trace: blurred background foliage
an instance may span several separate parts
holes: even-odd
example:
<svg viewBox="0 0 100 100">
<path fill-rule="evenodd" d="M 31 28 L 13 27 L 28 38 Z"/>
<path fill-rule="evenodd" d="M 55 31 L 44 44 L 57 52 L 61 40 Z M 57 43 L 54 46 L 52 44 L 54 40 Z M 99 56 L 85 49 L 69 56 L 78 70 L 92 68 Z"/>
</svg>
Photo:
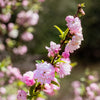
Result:
<svg viewBox="0 0 100 100">
<path fill-rule="evenodd" d="M 58 38 L 59 32 L 52 26 L 57 25 L 63 30 L 67 29 L 66 28 L 66 26 L 65 17 L 68 15 L 74 15 L 77 10 L 77 5 L 78 3 L 82 3 L 84 2 L 86 7 L 85 8 L 86 15 L 85 16 L 81 18 L 82 22 L 84 38 L 84 41 L 83 41 L 80 49 L 75 52 L 74 57 L 78 57 L 86 61 L 95 61 L 99 60 L 100 56 L 100 35 L 99 31 L 100 27 L 100 1 L 98 0 L 63 0 L 46 0 L 43 6 L 43 10 L 40 15 L 40 18 L 39 23 L 36 27 L 36 33 L 34 37 L 35 37 L 33 41 L 29 45 L 30 51 L 28 51 L 32 54 L 42 54 L 46 55 L 47 53 L 46 49 L 45 48 L 46 45 L 49 46 L 49 42 L 52 41 L 60 43 L 59 42 L 59 36 Z"/>
</svg>

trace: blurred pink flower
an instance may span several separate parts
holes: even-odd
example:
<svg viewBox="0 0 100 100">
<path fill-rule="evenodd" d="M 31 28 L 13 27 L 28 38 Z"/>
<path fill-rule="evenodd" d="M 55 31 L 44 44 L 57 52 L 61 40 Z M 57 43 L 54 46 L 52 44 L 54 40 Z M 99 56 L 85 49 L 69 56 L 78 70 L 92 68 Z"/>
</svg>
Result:
<svg viewBox="0 0 100 100">
<path fill-rule="evenodd" d="M 21 35 L 21 39 L 25 41 L 31 41 L 33 38 L 33 34 L 29 32 L 25 32 Z"/>
<path fill-rule="evenodd" d="M 80 81 L 74 81 L 72 84 L 72 86 L 75 90 L 75 88 L 79 88 L 81 84 L 80 85 Z"/>
<path fill-rule="evenodd" d="M 22 76 L 19 69 L 15 67 L 9 66 L 8 65 L 7 70 L 8 68 L 7 75 L 12 75 L 16 77 L 14 78 L 21 79 L 22 77 Z M 13 79 L 12 78 L 12 80 L 13 80 Z"/>
<path fill-rule="evenodd" d="M 4 51 L 5 49 L 5 48 L 4 44 L 0 43 L 0 51 Z"/>
<path fill-rule="evenodd" d="M 4 87 L 0 87 L 0 92 L 1 94 L 5 94 L 6 93 L 6 89 Z"/>
<path fill-rule="evenodd" d="M 11 16 L 11 14 L 9 13 L 5 14 L 0 14 L 0 20 L 4 22 L 5 23 L 6 23 L 10 20 Z"/>
<path fill-rule="evenodd" d="M 14 48 L 13 51 L 15 54 L 20 55 L 24 55 L 27 51 L 27 46 L 23 45 L 24 46 L 18 46 L 18 48 Z"/>
<path fill-rule="evenodd" d="M 9 95 L 7 98 L 7 100 L 16 100 L 16 98 L 17 96 L 13 94 L 14 95 Z"/>
<path fill-rule="evenodd" d="M 18 90 L 17 100 L 27 100 L 27 96 L 26 92 L 22 90 Z"/>
<path fill-rule="evenodd" d="M 23 6 L 28 6 L 29 2 L 28 0 L 23 0 L 22 3 Z"/>
<path fill-rule="evenodd" d="M 93 91 L 98 91 L 99 90 L 99 86 L 95 83 L 91 83 L 90 85 L 90 89 Z"/>
<path fill-rule="evenodd" d="M 9 23 L 8 26 L 8 30 L 11 31 L 14 29 L 14 23 Z"/>
<path fill-rule="evenodd" d="M 4 72 L 1 72 L 0 70 L 0 78 L 3 78 L 4 76 Z"/>
<path fill-rule="evenodd" d="M 36 25 L 38 23 L 39 17 L 38 13 L 32 13 L 34 12 L 30 10 L 26 12 L 25 11 L 21 11 L 17 16 L 17 20 L 16 18 L 17 23 L 26 27 L 32 25 Z"/>
</svg>

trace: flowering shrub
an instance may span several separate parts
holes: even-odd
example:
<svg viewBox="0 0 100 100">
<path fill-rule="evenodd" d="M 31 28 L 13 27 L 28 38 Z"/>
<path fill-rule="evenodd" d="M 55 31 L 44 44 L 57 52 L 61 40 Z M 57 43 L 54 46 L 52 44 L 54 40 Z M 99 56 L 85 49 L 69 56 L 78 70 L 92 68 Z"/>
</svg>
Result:
<svg viewBox="0 0 100 100">
<path fill-rule="evenodd" d="M 10 58 L 8 58 L 4 59 L 1 63 L 0 61 L 0 100 L 16 100 L 17 97 L 16 92 L 18 89 L 18 88 L 22 88 L 23 87 L 24 89 L 24 84 L 20 81 L 22 78 L 22 76 L 19 69 L 15 67 L 12 67 L 11 61 Z M 14 89 L 14 90 L 11 89 L 15 88 Z"/>
<path fill-rule="evenodd" d="M 17 99 L 20 100 L 45 100 L 46 98 L 44 94 L 45 93 L 50 94 L 48 95 L 53 95 L 57 92 L 56 91 L 60 89 L 60 84 L 58 80 L 60 78 L 64 78 L 64 76 L 70 75 L 73 64 L 71 62 L 69 56 L 70 58 L 70 53 L 72 53 L 77 49 L 79 48 L 83 39 L 82 31 L 81 22 L 79 18 L 79 16 L 85 15 L 84 14 L 84 12 L 82 8 L 84 6 L 83 4 L 79 4 L 78 6 L 78 10 L 76 15 L 74 16 L 67 16 L 65 20 L 66 20 L 68 28 L 63 32 L 58 26 L 54 26 L 59 30 L 60 34 L 59 37 L 60 35 L 61 40 L 60 44 L 56 44 L 55 42 L 51 41 L 50 43 L 50 47 L 45 46 L 48 51 L 48 57 L 50 58 L 50 62 L 45 61 L 43 60 L 39 61 L 37 60 L 36 66 L 36 70 L 27 72 L 23 75 L 21 80 L 29 87 L 27 90 L 28 91 L 20 90 L 18 92 Z"/>
<path fill-rule="evenodd" d="M 81 78 L 80 81 L 74 81 L 72 84 L 73 90 L 74 88 L 74 93 L 75 97 L 74 100 L 100 100 L 100 82 L 97 72 L 89 73 L 91 72 L 86 71 L 86 73 L 85 77 Z"/>
<path fill-rule="evenodd" d="M 41 6 L 40 4 L 45 0 L 0 0 L 0 51 L 9 50 L 9 51 L 13 51 L 13 53 L 20 55 L 22 55 L 26 53 L 27 51 L 28 50 L 26 45 L 25 44 L 26 42 L 31 41 L 34 37 L 32 33 L 34 32 L 34 26 L 38 23 L 39 17 L 39 13 L 38 15 L 40 8 L 41 10 Z"/>
</svg>

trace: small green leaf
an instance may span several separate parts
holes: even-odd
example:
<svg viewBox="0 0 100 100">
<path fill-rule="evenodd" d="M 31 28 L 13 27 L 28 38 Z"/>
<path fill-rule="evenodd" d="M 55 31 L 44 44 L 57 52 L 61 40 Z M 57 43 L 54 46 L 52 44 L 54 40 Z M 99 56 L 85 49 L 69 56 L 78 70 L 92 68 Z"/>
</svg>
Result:
<svg viewBox="0 0 100 100">
<path fill-rule="evenodd" d="M 56 25 L 53 26 L 62 34 L 60 35 L 63 35 L 63 31 Z"/>
<path fill-rule="evenodd" d="M 44 63 L 44 60 L 42 60 L 42 63 Z"/>
<path fill-rule="evenodd" d="M 63 35 L 63 39 L 64 41 L 69 31 L 69 29 L 67 28 L 64 33 Z"/>
<path fill-rule="evenodd" d="M 33 92 L 35 88 L 36 84 L 35 83 L 32 87 L 31 85 L 29 92 L 32 97 L 33 93 Z"/>
<path fill-rule="evenodd" d="M 77 62 L 75 62 L 70 64 L 72 65 L 70 66 L 75 67 L 77 64 Z"/>
<path fill-rule="evenodd" d="M 25 85 L 24 84 L 22 81 L 18 81 L 17 84 L 20 88 L 21 87 Z"/>
<path fill-rule="evenodd" d="M 27 98 L 27 100 L 32 100 L 33 97 L 28 95 Z"/>
<path fill-rule="evenodd" d="M 59 88 L 59 84 L 57 82 L 53 81 L 51 81 L 51 83 L 58 86 Z"/>
<path fill-rule="evenodd" d="M 85 3 L 81 3 L 81 7 L 85 7 Z"/>
<path fill-rule="evenodd" d="M 37 97 L 42 97 L 40 98 L 46 99 L 48 97 L 43 93 L 45 92 L 41 91 L 40 94 L 39 93 Z"/>
<path fill-rule="evenodd" d="M 40 60 L 36 60 L 36 63 L 41 63 L 41 61 Z"/>
</svg>

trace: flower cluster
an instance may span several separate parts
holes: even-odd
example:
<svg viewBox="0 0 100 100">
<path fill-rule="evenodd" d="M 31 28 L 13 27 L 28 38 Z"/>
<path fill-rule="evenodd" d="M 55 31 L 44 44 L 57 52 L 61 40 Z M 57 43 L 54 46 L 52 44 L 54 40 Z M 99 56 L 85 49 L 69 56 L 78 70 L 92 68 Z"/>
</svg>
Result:
<svg viewBox="0 0 100 100">
<path fill-rule="evenodd" d="M 99 100 L 100 98 L 100 84 L 98 79 L 99 79 L 97 75 L 96 76 L 96 72 L 95 74 L 90 74 L 86 75 L 86 77 L 85 78 L 81 78 L 81 80 L 79 81 L 74 81 L 72 84 L 72 88 L 73 86 L 75 96 L 74 100 Z"/>
<path fill-rule="evenodd" d="M 28 93 L 22 90 L 18 91 L 18 95 L 17 98 L 18 100 L 22 100 L 24 98 L 26 100 L 26 99 L 33 100 L 31 99 L 41 100 L 45 100 L 44 92 L 48 94 L 49 95 L 53 95 L 57 92 L 56 91 L 60 89 L 60 84 L 57 79 L 64 78 L 64 76 L 70 75 L 72 67 L 70 59 L 70 53 L 71 53 L 75 50 L 79 48 L 80 45 L 82 40 L 83 40 L 82 31 L 81 22 L 79 18 L 78 17 L 68 16 L 66 18 L 68 28 L 63 32 L 58 26 L 55 26 L 59 31 L 61 33 L 60 38 L 61 36 L 61 43 L 57 44 L 55 42 L 51 41 L 50 43 L 50 47 L 45 46 L 48 51 L 48 57 L 50 58 L 50 62 L 48 64 L 48 62 L 43 60 L 39 61 L 36 61 L 36 69 L 33 71 L 29 71 L 24 74 L 23 73 L 22 80 L 29 88 Z M 63 52 L 63 48 L 65 49 Z"/>
<path fill-rule="evenodd" d="M 17 96 L 14 92 L 16 91 L 11 92 L 13 91 L 10 92 L 12 93 L 9 93 L 9 92 L 11 88 L 10 87 L 14 88 L 17 92 L 18 89 L 16 88 L 20 87 L 24 87 L 24 84 L 20 81 L 22 78 L 22 76 L 19 69 L 15 67 L 13 67 L 12 68 L 11 63 L 9 58 L 4 59 L 1 63 L 0 61 L 0 100 L 16 100 Z M 20 86 L 21 83 L 23 86 Z"/>
<path fill-rule="evenodd" d="M 22 55 L 26 53 L 28 49 L 27 50 L 27 46 L 24 46 L 26 42 L 33 40 L 33 36 L 34 37 L 32 33 L 34 32 L 34 26 L 37 25 L 39 18 L 39 14 L 38 14 L 41 9 L 40 4 L 45 1 L 43 0 L 34 0 L 36 1 L 28 0 L 0 0 L 0 52 L 5 50 L 12 51 L 14 53 L 18 55 Z"/>
<path fill-rule="evenodd" d="M 76 49 L 80 48 L 81 42 L 83 39 L 82 31 L 81 22 L 79 18 L 77 17 L 74 18 L 73 16 L 67 16 L 65 20 L 67 21 L 67 25 L 70 31 L 70 32 L 73 36 L 72 35 L 72 40 L 70 40 L 66 46 L 65 51 L 66 52 L 68 52 L 73 53 Z"/>
</svg>

